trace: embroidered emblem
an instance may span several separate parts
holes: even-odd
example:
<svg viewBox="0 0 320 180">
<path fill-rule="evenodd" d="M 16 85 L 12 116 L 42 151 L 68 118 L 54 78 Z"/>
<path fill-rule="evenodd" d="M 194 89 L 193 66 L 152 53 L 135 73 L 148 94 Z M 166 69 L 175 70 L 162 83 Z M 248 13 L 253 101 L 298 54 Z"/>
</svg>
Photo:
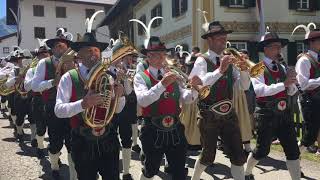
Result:
<svg viewBox="0 0 320 180">
<path fill-rule="evenodd" d="M 286 101 L 282 100 L 283 101 L 279 101 L 277 105 L 278 110 L 283 111 L 285 110 L 287 105 Z"/>
<path fill-rule="evenodd" d="M 163 127 L 169 128 L 170 127 L 174 124 L 174 118 L 170 116 L 166 116 L 162 119 L 162 123 Z"/>
</svg>

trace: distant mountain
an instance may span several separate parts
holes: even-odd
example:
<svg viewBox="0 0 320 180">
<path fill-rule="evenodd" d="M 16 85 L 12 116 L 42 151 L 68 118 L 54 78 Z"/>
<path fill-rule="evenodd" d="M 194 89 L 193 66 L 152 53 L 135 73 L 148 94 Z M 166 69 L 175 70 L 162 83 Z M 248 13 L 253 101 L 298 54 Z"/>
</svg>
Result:
<svg viewBox="0 0 320 180">
<path fill-rule="evenodd" d="M 17 32 L 16 25 L 6 25 L 6 17 L 4 17 L 0 19 L 0 37 L 1 37 Z"/>
</svg>

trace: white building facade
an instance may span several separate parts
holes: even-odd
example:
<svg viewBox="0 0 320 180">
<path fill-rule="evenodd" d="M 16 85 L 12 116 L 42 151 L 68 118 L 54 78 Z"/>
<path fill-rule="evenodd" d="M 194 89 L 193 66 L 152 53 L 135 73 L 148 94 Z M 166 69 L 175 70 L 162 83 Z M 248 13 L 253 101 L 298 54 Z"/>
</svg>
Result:
<svg viewBox="0 0 320 180">
<path fill-rule="evenodd" d="M 37 38 L 44 39 L 49 39 L 55 37 L 57 28 L 65 28 L 69 33 L 70 31 L 73 35 L 74 42 L 77 38 L 77 33 L 83 35 L 86 29 L 85 22 L 86 18 L 91 16 L 95 12 L 99 10 L 104 10 L 110 8 L 114 2 L 114 0 L 95 1 L 64 1 L 38 0 L 17 0 L 19 9 L 20 7 L 21 18 L 20 22 L 21 34 L 21 42 L 20 47 L 24 48 L 33 49 L 38 48 L 38 43 Z M 98 41 L 105 42 L 109 42 L 109 34 L 108 27 L 102 27 L 96 30 L 96 34 Z M 97 16 L 92 29 L 95 29 L 96 25 L 100 22 L 105 15 L 105 12 Z"/>
<path fill-rule="evenodd" d="M 16 33 L 12 33 L 12 34 L 7 35 L 3 37 L 0 37 L 0 57 L 5 57 L 9 55 L 12 50 L 13 52 L 13 46 L 17 44 L 17 40 Z"/>
</svg>

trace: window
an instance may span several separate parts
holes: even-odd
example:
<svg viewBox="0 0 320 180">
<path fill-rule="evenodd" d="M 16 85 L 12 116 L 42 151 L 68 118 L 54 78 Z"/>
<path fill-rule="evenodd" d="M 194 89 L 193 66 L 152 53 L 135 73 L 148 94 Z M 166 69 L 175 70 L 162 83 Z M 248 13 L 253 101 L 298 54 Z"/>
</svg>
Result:
<svg viewBox="0 0 320 180">
<path fill-rule="evenodd" d="M 45 37 L 45 28 L 43 27 L 34 27 L 34 37 L 37 38 L 41 39 L 45 39 L 46 35 Z"/>
<path fill-rule="evenodd" d="M 302 42 L 297 42 L 296 46 L 297 44 L 297 54 L 304 53 L 302 52 L 307 52 L 308 48 L 307 49 L 307 45 Z"/>
<path fill-rule="evenodd" d="M 230 5 L 229 3 L 230 7 L 244 7 L 244 0 L 230 0 Z"/>
<path fill-rule="evenodd" d="M 154 7 L 151 11 L 151 18 L 157 17 L 158 16 L 162 17 L 162 6 L 163 5 L 159 4 L 158 5 Z M 153 28 L 159 27 L 161 25 L 162 21 L 162 19 L 158 19 L 154 21 L 152 25 Z"/>
<path fill-rule="evenodd" d="M 95 9 L 88 9 L 84 10 L 86 11 L 86 18 L 90 18 L 95 12 Z"/>
<path fill-rule="evenodd" d="M 3 54 L 9 54 L 10 52 L 10 48 L 8 47 L 3 47 Z"/>
<path fill-rule="evenodd" d="M 297 0 L 297 9 L 300 10 L 309 10 L 309 0 Z"/>
<path fill-rule="evenodd" d="M 66 7 L 58 7 L 57 5 L 56 10 L 56 17 L 59 18 L 66 18 Z"/>
<path fill-rule="evenodd" d="M 172 17 L 178 17 L 182 15 L 187 11 L 188 7 L 188 0 L 172 0 Z"/>
<path fill-rule="evenodd" d="M 238 49 L 239 50 L 243 50 L 241 49 L 247 50 L 247 43 L 245 42 L 231 42 L 231 47 L 234 48 Z"/>
<path fill-rule="evenodd" d="M 144 34 L 144 30 L 142 26 L 140 25 L 138 25 L 138 35 L 143 35 Z M 142 15 L 139 19 L 141 21 L 145 24 L 146 22 L 146 15 Z"/>
<path fill-rule="evenodd" d="M 44 6 L 40 5 L 33 5 L 33 15 L 39 17 L 43 17 L 44 15 Z"/>
</svg>

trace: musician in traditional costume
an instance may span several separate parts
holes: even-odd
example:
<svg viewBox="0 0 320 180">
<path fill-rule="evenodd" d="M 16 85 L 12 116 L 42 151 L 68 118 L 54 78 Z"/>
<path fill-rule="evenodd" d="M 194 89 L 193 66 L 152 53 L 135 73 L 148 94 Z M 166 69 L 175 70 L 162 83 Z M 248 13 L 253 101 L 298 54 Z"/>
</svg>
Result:
<svg viewBox="0 0 320 180">
<path fill-rule="evenodd" d="M 56 98 L 56 86 L 58 85 L 61 75 L 65 72 L 58 72 L 62 69 L 57 70 L 59 63 L 60 59 L 70 46 L 72 38 L 72 34 L 65 32 L 63 28 L 58 29 L 56 37 L 52 39 L 47 40 L 46 44 L 52 51 L 53 55 L 47 58 L 40 60 L 36 67 L 34 75 L 31 86 L 33 92 L 41 92 L 44 105 L 45 118 L 48 127 L 49 143 L 49 148 L 48 146 L 50 163 L 51 163 L 52 175 L 55 178 L 59 178 L 59 161 L 60 152 L 64 144 L 66 145 L 68 152 L 70 158 L 70 130 L 69 121 L 60 119 L 54 114 L 54 109 Z"/>
<path fill-rule="evenodd" d="M 186 149 L 187 142 L 184 133 L 184 128 L 179 119 L 180 108 L 179 104 L 179 100 L 190 103 L 196 99 L 198 94 L 196 91 L 184 89 L 185 88 L 179 86 L 176 73 L 166 72 L 164 64 L 166 53 L 168 50 L 158 37 L 152 36 L 148 41 L 145 47 L 141 52 L 149 57 L 147 59 L 149 66 L 144 72 L 137 73 L 134 79 L 134 87 L 138 103 L 142 108 L 143 124 L 141 130 L 140 138 L 142 146 L 142 150 L 144 154 L 145 158 L 143 162 L 144 167 L 140 176 L 140 179 L 151 179 L 158 173 L 164 153 L 172 170 L 172 179 L 185 179 L 186 177 L 185 171 Z M 202 83 L 194 78 L 191 82 L 192 85 L 196 85 Z"/>
<path fill-rule="evenodd" d="M 233 92 L 233 88 L 236 88 L 244 90 L 248 89 L 250 82 L 248 72 L 239 71 L 231 65 L 235 59 L 230 55 L 222 55 L 223 51 L 226 47 L 227 35 L 228 34 L 233 32 L 225 29 L 218 21 L 213 21 L 205 28 L 206 32 L 201 37 L 206 40 L 209 46 L 208 52 L 197 58 L 192 71 L 190 77 L 196 75 L 200 77 L 204 86 L 210 86 L 210 94 L 205 98 L 199 101 L 199 125 L 201 142 L 203 149 L 195 164 L 195 170 L 192 179 L 195 180 L 199 180 L 202 173 L 206 168 L 214 162 L 216 151 L 218 135 L 223 140 L 225 149 L 228 153 L 231 163 L 231 173 L 234 179 L 240 180 L 244 179 L 244 172 L 243 165 L 246 160 L 243 150 L 241 136 L 237 116 L 233 108 L 232 102 Z M 239 61 L 239 65 L 243 66 L 245 62 Z"/>
<path fill-rule="evenodd" d="M 305 128 L 302 139 L 299 143 L 301 152 L 305 152 L 307 147 L 313 144 L 317 139 L 318 134 L 320 130 L 319 114 L 320 96 L 320 33 L 320 29 L 316 29 L 316 25 L 314 23 L 310 23 L 308 26 L 300 25 L 295 29 L 303 27 L 306 32 L 304 42 L 309 48 L 307 52 L 303 53 L 298 56 L 298 60 L 296 65 L 297 79 L 303 93 L 299 94 L 299 100 L 298 100 L 300 111 L 302 112 L 304 123 L 304 128 Z M 311 26 L 313 26 L 314 30 L 310 30 Z"/>
<path fill-rule="evenodd" d="M 44 146 L 44 136 L 47 128 L 46 121 L 44 114 L 44 106 L 41 93 L 32 91 L 32 82 L 34 75 L 37 63 L 42 59 L 46 58 L 50 56 L 50 52 L 48 47 L 46 45 L 44 40 L 39 40 L 38 38 L 39 42 L 39 46 L 40 46 L 35 52 L 35 56 L 36 56 L 33 61 L 32 67 L 29 68 L 26 74 L 24 82 L 24 88 L 27 92 L 31 92 L 32 99 L 31 102 L 31 115 L 36 124 L 36 138 L 32 143 L 31 141 L 32 146 L 37 148 L 37 155 L 39 159 L 41 159 L 45 157 Z"/>
<path fill-rule="evenodd" d="M 252 173 L 254 166 L 258 164 L 258 162 L 269 154 L 272 141 L 274 137 L 278 138 L 286 156 L 286 164 L 292 179 L 296 180 L 300 179 L 300 163 L 299 158 L 300 152 L 297 144 L 295 126 L 290 111 L 290 106 L 288 103 L 288 98 L 296 93 L 297 89 L 295 85 L 296 81 L 296 74 L 294 70 L 287 69 L 282 65 L 279 64 L 279 60 L 282 48 L 288 44 L 288 40 L 281 38 L 274 32 L 266 32 L 261 38 L 261 40 L 258 44 L 258 50 L 264 53 L 263 62 L 265 65 L 265 70 L 263 75 L 251 79 L 256 96 L 257 105 L 255 113 L 258 126 L 257 129 L 257 146 L 249 156 L 245 173 L 246 173 L 246 179 L 249 180 L 255 179 Z"/>
<path fill-rule="evenodd" d="M 1 99 L 0 110 L 4 118 L 8 118 L 7 114 L 5 112 L 8 110 L 6 106 L 7 101 L 7 97 L 3 95 L 2 94 Z M 0 68 L 0 72 L 6 68 L 7 63 L 8 59 L 7 57 L 3 57 L 1 60 L 0 64 L 1 70 Z M 7 74 L 3 74 L 3 79 L 6 75 Z"/>
<path fill-rule="evenodd" d="M 120 36 L 113 45 L 112 50 L 112 61 L 117 62 L 108 68 L 113 77 L 123 85 L 126 98 L 126 103 L 124 108 L 120 113 L 115 115 L 113 122 L 115 129 L 118 130 L 120 136 L 122 148 L 122 157 L 123 173 L 122 180 L 129 180 L 133 179 L 129 172 L 131 157 L 131 149 L 133 140 L 132 133 L 132 122 L 136 122 L 137 116 L 136 107 L 137 105 L 136 100 L 136 96 L 133 90 L 133 78 L 134 74 L 129 73 L 135 73 L 135 69 L 129 69 L 133 62 L 132 61 L 133 56 L 136 56 L 138 53 L 134 47 L 129 41 L 127 37 L 122 37 Z"/>
<path fill-rule="evenodd" d="M 73 69 L 62 76 L 58 88 L 55 109 L 56 115 L 61 118 L 71 118 L 70 122 L 72 127 L 71 140 L 71 151 L 77 173 L 78 179 L 81 180 L 95 179 L 98 172 L 104 180 L 119 180 L 119 153 L 120 149 L 118 137 L 111 120 L 114 112 L 117 113 L 121 112 L 125 104 L 125 98 L 123 95 L 123 86 L 119 85 L 115 85 L 115 79 L 110 75 L 105 73 L 106 69 L 109 64 L 110 59 L 105 59 L 101 60 L 101 52 L 108 47 L 108 43 L 97 42 L 95 36 L 91 31 L 91 26 L 89 23 L 87 31 L 80 41 L 74 43 L 71 47 L 81 57 L 82 61 L 77 69 Z M 108 120 L 104 119 L 111 111 L 111 115 Z M 95 87 L 95 83 L 101 84 L 101 88 Z M 90 117 L 87 115 L 93 111 L 96 112 Z M 102 11 L 98 11 L 92 18 L 92 22 L 97 13 Z M 98 68 L 102 69 L 96 74 Z M 96 78 L 93 82 L 91 78 Z M 94 85 L 90 86 L 90 81 Z M 112 103 L 110 107 L 109 99 Z"/>
</svg>

